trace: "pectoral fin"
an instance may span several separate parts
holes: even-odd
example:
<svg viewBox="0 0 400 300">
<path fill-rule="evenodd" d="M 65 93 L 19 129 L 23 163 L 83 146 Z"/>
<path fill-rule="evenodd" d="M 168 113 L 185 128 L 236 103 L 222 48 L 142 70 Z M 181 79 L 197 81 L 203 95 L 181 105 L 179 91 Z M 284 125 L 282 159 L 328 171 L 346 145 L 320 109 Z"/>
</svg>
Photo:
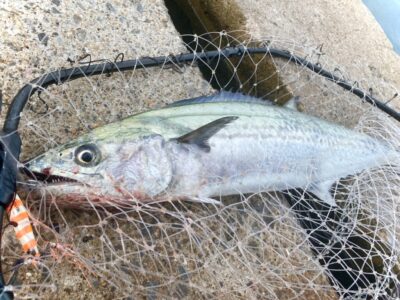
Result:
<svg viewBox="0 0 400 300">
<path fill-rule="evenodd" d="M 223 128 L 228 124 L 239 118 L 236 116 L 228 116 L 230 117 L 225 117 L 218 119 L 198 128 L 197 129 L 186 134 L 180 137 L 173 139 L 179 143 L 195 144 L 196 145 L 208 153 L 210 151 L 210 147 L 208 141 L 211 137 Z"/>
<path fill-rule="evenodd" d="M 331 206 L 336 207 L 337 205 L 334 198 L 331 194 L 330 190 L 335 181 L 325 181 L 323 182 L 315 183 L 309 188 L 307 190 L 312 193 L 320 199 Z"/>
</svg>

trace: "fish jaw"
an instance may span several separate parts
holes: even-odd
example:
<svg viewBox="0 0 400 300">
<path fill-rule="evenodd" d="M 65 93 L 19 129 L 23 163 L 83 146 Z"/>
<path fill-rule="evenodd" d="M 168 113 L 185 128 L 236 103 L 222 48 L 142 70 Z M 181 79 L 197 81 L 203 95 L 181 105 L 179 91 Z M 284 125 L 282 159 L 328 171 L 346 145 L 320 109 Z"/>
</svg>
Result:
<svg viewBox="0 0 400 300">
<path fill-rule="evenodd" d="M 64 204 L 69 207 L 75 207 L 79 203 L 87 202 L 88 199 L 85 199 L 81 196 L 86 195 L 96 194 L 96 188 L 78 180 L 78 178 L 73 178 L 74 174 L 60 170 L 56 171 L 54 168 L 49 167 L 38 160 L 37 164 L 33 163 L 29 169 L 26 167 L 21 168 L 22 173 L 28 178 L 27 184 L 19 186 L 20 190 L 28 192 L 31 197 L 36 199 L 40 199 L 44 198 L 54 200 L 59 204 Z"/>
<path fill-rule="evenodd" d="M 84 185 L 83 179 L 78 177 L 79 169 L 77 168 L 70 171 L 65 167 L 63 167 L 64 163 L 62 161 L 54 159 L 55 153 L 50 152 L 46 155 L 42 155 L 32 160 L 27 163 L 20 169 L 24 175 L 25 175 L 32 181 L 44 183 L 48 186 L 57 186 L 59 187 L 65 185 L 65 186 L 74 185 Z"/>
<path fill-rule="evenodd" d="M 45 199 L 49 202 L 56 203 L 61 207 L 75 208 L 80 209 L 89 208 L 94 206 L 111 207 L 120 206 L 128 203 L 139 202 L 144 202 L 148 197 L 139 193 L 130 193 L 119 186 L 116 181 L 108 180 L 106 184 L 104 179 L 92 179 L 92 184 L 85 183 L 84 180 L 88 181 L 88 178 L 80 179 L 81 181 L 71 178 L 77 175 L 73 174 L 46 167 L 46 173 L 34 171 L 36 167 L 32 167 L 33 170 L 29 169 L 23 171 L 30 179 L 27 185 L 21 187 L 21 189 L 28 193 L 31 198 L 36 199 Z"/>
<path fill-rule="evenodd" d="M 102 194 L 99 189 L 82 185 L 67 184 L 61 185 L 47 185 L 39 184 L 33 189 L 25 191 L 26 197 L 32 199 L 45 199 L 47 203 L 55 204 L 59 207 L 82 209 L 89 209 L 96 207 L 112 208 L 125 206 L 128 207 L 143 201 L 138 200 L 132 196 L 115 195 L 111 195 L 108 193 Z"/>
</svg>

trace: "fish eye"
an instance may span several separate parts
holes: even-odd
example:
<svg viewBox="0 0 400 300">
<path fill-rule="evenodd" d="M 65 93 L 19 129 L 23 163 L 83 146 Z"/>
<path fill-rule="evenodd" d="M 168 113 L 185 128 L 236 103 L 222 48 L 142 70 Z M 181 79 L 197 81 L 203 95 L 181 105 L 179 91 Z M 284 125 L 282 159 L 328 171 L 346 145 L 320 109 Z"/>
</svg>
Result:
<svg viewBox="0 0 400 300">
<path fill-rule="evenodd" d="M 75 162 L 79 165 L 86 167 L 89 167 L 97 165 L 100 161 L 101 155 L 99 150 L 97 146 L 93 144 L 86 144 L 80 146 L 76 148 L 74 156 L 75 158 Z"/>
</svg>

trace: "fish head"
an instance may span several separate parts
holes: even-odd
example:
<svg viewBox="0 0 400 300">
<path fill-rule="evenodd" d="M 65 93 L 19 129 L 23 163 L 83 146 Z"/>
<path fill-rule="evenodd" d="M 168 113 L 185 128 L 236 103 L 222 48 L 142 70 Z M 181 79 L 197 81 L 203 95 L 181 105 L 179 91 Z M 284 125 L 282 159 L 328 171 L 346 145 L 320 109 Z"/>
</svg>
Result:
<svg viewBox="0 0 400 300">
<path fill-rule="evenodd" d="M 83 142 L 71 143 L 48 151 L 31 160 L 26 163 L 24 172 L 35 179 L 48 183 L 50 185 L 75 184 L 89 183 L 93 177 L 97 175 L 97 171 L 100 165 L 107 160 L 107 154 L 106 149 L 94 141 L 90 142 Z"/>
<path fill-rule="evenodd" d="M 139 201 L 148 201 L 160 194 L 169 186 L 172 174 L 170 161 L 165 149 L 164 137 L 154 134 L 137 136 L 127 139 L 121 138 L 118 134 L 112 137 L 100 139 L 91 137 L 81 138 L 59 147 L 48 151 L 29 161 L 24 168 L 24 173 L 39 183 L 40 189 L 44 190 L 59 199 L 82 199 L 91 199 L 97 202 L 107 201 L 116 202 L 126 201 L 128 199 L 135 199 Z"/>
</svg>

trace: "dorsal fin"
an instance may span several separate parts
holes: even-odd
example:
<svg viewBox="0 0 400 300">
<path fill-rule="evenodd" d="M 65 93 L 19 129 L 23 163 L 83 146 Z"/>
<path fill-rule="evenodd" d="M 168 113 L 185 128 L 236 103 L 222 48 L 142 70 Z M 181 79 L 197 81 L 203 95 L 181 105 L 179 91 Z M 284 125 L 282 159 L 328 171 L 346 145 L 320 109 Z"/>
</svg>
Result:
<svg viewBox="0 0 400 300">
<path fill-rule="evenodd" d="M 230 117 L 225 117 L 215 120 L 188 133 L 180 137 L 173 139 L 179 143 L 195 144 L 196 145 L 208 153 L 210 151 L 210 147 L 208 141 L 211 137 L 228 124 L 233 121 L 240 117 L 234 116 L 228 116 Z"/>
<path fill-rule="evenodd" d="M 177 101 L 166 106 L 169 107 L 175 107 L 192 104 L 206 103 L 219 102 L 236 102 L 249 103 L 267 105 L 275 105 L 275 103 L 269 100 L 265 100 L 251 96 L 245 95 L 240 93 L 221 90 L 221 91 L 213 95 L 207 96 L 202 96 L 194 98 L 186 99 Z"/>
</svg>

